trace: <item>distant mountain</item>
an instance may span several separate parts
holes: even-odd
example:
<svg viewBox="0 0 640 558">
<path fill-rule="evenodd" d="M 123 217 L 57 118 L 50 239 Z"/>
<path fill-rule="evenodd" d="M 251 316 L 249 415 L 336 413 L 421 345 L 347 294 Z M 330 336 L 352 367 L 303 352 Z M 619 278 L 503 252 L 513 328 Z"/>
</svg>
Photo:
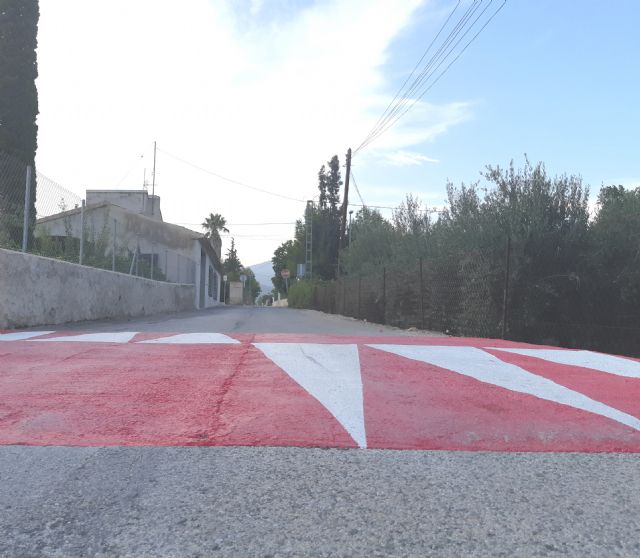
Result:
<svg viewBox="0 0 640 558">
<path fill-rule="evenodd" d="M 271 292 L 273 288 L 273 283 L 270 281 L 274 274 L 273 272 L 272 261 L 269 261 L 261 263 L 255 265 L 249 266 L 254 273 L 258 282 L 260 285 L 262 290 L 262 294 L 266 294 Z"/>
</svg>

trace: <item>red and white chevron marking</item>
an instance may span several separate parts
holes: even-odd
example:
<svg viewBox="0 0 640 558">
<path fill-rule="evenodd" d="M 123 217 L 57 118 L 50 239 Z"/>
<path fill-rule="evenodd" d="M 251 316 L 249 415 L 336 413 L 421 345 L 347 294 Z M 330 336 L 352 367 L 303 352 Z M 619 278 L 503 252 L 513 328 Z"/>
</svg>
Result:
<svg viewBox="0 0 640 558">
<path fill-rule="evenodd" d="M 114 333 L 39 332 L 0 332 L 0 444 L 103 446 L 109 445 L 257 445 L 511 451 L 605 451 L 640 452 L 640 361 L 635 359 L 494 340 L 430 337 L 346 337 L 314 335 L 120 332 Z"/>
</svg>

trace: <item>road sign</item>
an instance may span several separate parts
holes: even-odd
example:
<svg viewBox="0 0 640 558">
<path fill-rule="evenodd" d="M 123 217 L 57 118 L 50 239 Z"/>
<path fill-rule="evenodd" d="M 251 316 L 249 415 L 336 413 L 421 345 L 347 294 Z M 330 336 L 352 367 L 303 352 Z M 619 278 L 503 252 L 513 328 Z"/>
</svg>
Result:
<svg viewBox="0 0 640 558">
<path fill-rule="evenodd" d="M 241 275 L 240 276 L 240 281 L 244 284 L 246 282 L 247 278 L 247 276 L 243 274 Z"/>
<path fill-rule="evenodd" d="M 289 279 L 290 277 L 290 270 L 286 268 L 281 270 L 281 277 L 284 279 Z"/>
<path fill-rule="evenodd" d="M 297 264 L 297 277 L 305 277 L 306 275 L 306 265 L 304 264 Z"/>
</svg>

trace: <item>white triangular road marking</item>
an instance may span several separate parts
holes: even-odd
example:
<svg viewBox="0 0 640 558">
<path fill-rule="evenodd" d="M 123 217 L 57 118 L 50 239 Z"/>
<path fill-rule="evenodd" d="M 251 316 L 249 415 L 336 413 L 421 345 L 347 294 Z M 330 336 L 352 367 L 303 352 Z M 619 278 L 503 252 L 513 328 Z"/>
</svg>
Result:
<svg viewBox="0 0 640 558">
<path fill-rule="evenodd" d="M 498 350 L 533 357 L 560 364 L 578 366 L 621 376 L 633 378 L 640 378 L 640 363 L 638 362 L 614 356 L 583 350 L 539 349 L 497 348 L 491 348 L 491 350 Z"/>
<path fill-rule="evenodd" d="M 16 341 L 30 339 L 36 337 L 54 333 L 53 331 L 32 331 L 30 332 L 16 332 L 0 334 L 0 341 Z"/>
<path fill-rule="evenodd" d="M 68 336 L 64 336 L 44 339 L 36 339 L 33 341 L 48 342 L 89 342 L 112 343 L 128 343 L 138 332 L 104 332 L 102 333 L 94 333 Z"/>
<path fill-rule="evenodd" d="M 203 332 L 204 333 L 185 333 L 161 338 L 139 341 L 140 344 L 239 344 L 239 341 L 223 334 Z"/>
<path fill-rule="evenodd" d="M 545 400 L 551 401 L 603 416 L 640 431 L 640 419 L 627 414 L 547 379 L 531 373 L 515 365 L 507 363 L 480 349 L 472 347 L 392 345 L 368 345 L 371 347 L 407 358 L 434 365 L 446 369 L 513 391 L 532 395 Z"/>
<path fill-rule="evenodd" d="M 361 448 L 366 447 L 366 437 L 363 406 L 363 392 L 358 349 L 356 344 L 260 343 L 253 344 L 324 406 L 335 417 Z"/>
</svg>

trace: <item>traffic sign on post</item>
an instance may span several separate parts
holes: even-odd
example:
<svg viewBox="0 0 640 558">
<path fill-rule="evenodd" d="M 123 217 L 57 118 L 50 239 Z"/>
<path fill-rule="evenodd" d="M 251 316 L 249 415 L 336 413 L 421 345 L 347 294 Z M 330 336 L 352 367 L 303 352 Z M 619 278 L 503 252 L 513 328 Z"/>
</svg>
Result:
<svg viewBox="0 0 640 558">
<path fill-rule="evenodd" d="M 287 295 L 288 293 L 288 283 L 290 276 L 290 270 L 286 268 L 285 268 L 281 270 L 281 276 L 285 281 L 285 288 Z"/>
</svg>

